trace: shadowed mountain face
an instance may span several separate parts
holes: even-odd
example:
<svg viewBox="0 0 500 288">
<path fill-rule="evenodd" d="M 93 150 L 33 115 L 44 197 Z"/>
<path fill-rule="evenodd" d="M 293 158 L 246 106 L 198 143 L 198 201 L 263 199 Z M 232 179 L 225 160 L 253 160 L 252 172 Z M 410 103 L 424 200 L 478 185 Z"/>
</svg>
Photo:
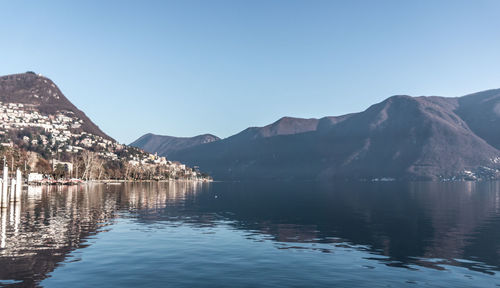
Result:
<svg viewBox="0 0 500 288">
<path fill-rule="evenodd" d="M 266 138 L 283 135 L 289 135 L 313 131 L 323 129 L 341 121 L 349 117 L 349 115 L 338 117 L 326 117 L 319 119 L 304 119 L 300 118 L 284 117 L 273 123 L 263 127 L 250 127 L 246 129 L 238 134 L 231 137 L 237 141 L 239 139 L 243 141 L 249 140 L 253 140 L 261 138 Z M 192 137 L 178 137 L 158 135 L 149 133 L 142 136 L 129 145 L 140 148 L 151 153 L 157 153 L 161 156 L 168 156 L 173 155 L 179 151 L 196 146 L 221 140 L 219 137 L 211 134 L 205 134 Z"/>
<path fill-rule="evenodd" d="M 378 104 L 372 106 L 365 111 L 354 115 L 347 120 L 332 127 L 321 136 L 317 137 L 317 144 L 322 145 L 318 149 L 321 153 L 321 159 L 325 159 L 325 166 L 320 167 L 322 174 L 331 177 L 339 176 L 343 178 L 370 178 L 385 177 L 419 179 L 432 179 L 439 176 L 451 177 L 466 169 L 474 169 L 480 166 L 493 166 L 492 160 L 499 155 L 499 151 L 474 134 L 465 122 L 453 112 L 456 105 L 454 99 L 418 97 L 414 98 L 407 96 L 394 96 Z"/>
<path fill-rule="evenodd" d="M 220 138 L 216 136 L 210 134 L 206 134 L 193 137 L 179 137 L 163 136 L 149 133 L 144 135 L 135 141 L 130 144 L 130 146 L 138 147 L 148 152 L 153 153 L 157 153 L 161 156 L 168 156 L 172 153 L 180 150 L 199 145 L 216 141 L 220 140 Z"/>
<path fill-rule="evenodd" d="M 284 117 L 269 125 L 262 127 L 252 127 L 248 128 L 237 135 L 237 136 L 252 139 L 272 137 L 282 135 L 288 135 L 307 132 L 316 130 L 320 121 L 320 120 L 312 118 L 310 119 L 305 119 L 288 117 Z"/>
<path fill-rule="evenodd" d="M 483 92 L 477 93 L 462 97 L 457 100 L 459 104 L 458 108 L 455 112 L 465 121 L 473 132 L 497 149 L 500 149 L 500 89 L 496 89 Z"/>
<path fill-rule="evenodd" d="M 55 84 L 49 79 L 31 72 L 26 73 L 10 75 L 0 77 L 0 101 L 7 103 L 20 103 L 37 110 L 44 114 L 55 114 L 59 111 L 67 111 L 71 112 L 77 117 L 83 121 L 82 126 L 83 131 L 100 136 L 109 140 L 114 140 L 107 135 L 96 125 L 80 110 L 67 99 Z"/>
<path fill-rule="evenodd" d="M 457 98 L 394 96 L 361 112 L 338 117 L 327 117 L 320 119 L 302 119 L 285 117 L 265 127 L 253 127 L 220 141 L 178 149 L 169 155 L 171 160 L 183 161 L 190 165 L 197 165 L 218 179 L 310 179 L 325 178 L 358 179 L 388 178 L 422 180 L 458 177 L 466 178 L 472 172 L 472 178 L 493 178 L 499 176 L 500 160 L 500 90 L 490 90 Z"/>
</svg>

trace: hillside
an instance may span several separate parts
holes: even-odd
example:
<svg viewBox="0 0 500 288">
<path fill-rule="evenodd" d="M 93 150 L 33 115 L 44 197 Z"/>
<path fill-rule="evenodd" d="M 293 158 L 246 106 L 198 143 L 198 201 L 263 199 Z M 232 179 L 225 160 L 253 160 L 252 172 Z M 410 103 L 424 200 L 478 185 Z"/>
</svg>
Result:
<svg viewBox="0 0 500 288">
<path fill-rule="evenodd" d="M 457 98 L 394 96 L 361 112 L 338 117 L 326 117 L 318 120 L 312 119 L 284 118 L 265 127 L 253 127 L 220 141 L 185 148 L 170 154 L 170 158 L 199 166 L 219 179 L 287 179 L 291 178 L 314 179 L 320 178 L 337 179 L 367 179 L 386 178 L 423 180 L 438 179 L 470 179 L 499 177 L 500 163 L 500 90 L 490 90 Z"/>
<path fill-rule="evenodd" d="M 130 144 L 130 146 L 137 147 L 142 149 L 150 153 L 158 153 L 158 155 L 168 157 L 171 153 L 176 152 L 179 150 L 199 145 L 216 141 L 220 140 L 220 138 L 216 136 L 209 134 L 200 135 L 193 137 L 177 137 L 156 135 L 151 133 L 149 133 L 142 136 L 138 139 Z"/>
<path fill-rule="evenodd" d="M 87 180 L 115 179 L 142 180 L 179 179 L 208 180 L 207 175 L 180 163 L 175 163 L 159 156 L 148 153 L 138 148 L 120 144 L 102 131 L 80 110 L 70 102 L 50 79 L 31 72 L 0 77 L 0 158 L 9 158 L 11 169 L 20 168 L 23 173 L 37 172 L 45 175 L 45 180 L 54 179 L 81 178 Z"/>
<path fill-rule="evenodd" d="M 36 109 L 43 114 L 55 114 L 58 112 L 70 112 L 79 119 L 82 120 L 81 128 L 85 132 L 96 135 L 108 140 L 114 140 L 106 134 L 95 124 L 80 110 L 67 99 L 54 82 L 47 78 L 31 72 L 26 73 L 10 75 L 0 77 L 0 101 L 6 103 L 20 103 L 30 108 Z"/>
</svg>

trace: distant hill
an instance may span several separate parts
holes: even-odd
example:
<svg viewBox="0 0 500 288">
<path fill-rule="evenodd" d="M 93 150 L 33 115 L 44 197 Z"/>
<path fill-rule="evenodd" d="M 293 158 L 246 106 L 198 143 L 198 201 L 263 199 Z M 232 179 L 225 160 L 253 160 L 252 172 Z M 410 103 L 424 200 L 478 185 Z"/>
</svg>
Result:
<svg viewBox="0 0 500 288">
<path fill-rule="evenodd" d="M 150 133 L 144 135 L 129 145 L 140 148 L 150 153 L 157 153 L 161 156 L 167 156 L 170 154 L 179 150 L 189 148 L 195 146 L 220 140 L 220 138 L 216 136 L 209 134 L 200 135 L 193 137 L 177 137 L 157 135 Z"/>
<path fill-rule="evenodd" d="M 175 150 L 170 153 L 169 158 L 198 166 L 218 179 L 286 179 L 291 178 L 314 179 L 320 178 L 337 179 L 376 179 L 387 178 L 420 180 L 457 178 L 464 179 L 491 178 L 500 176 L 500 122 L 500 88 L 455 98 L 394 96 L 370 107 L 365 111 L 342 116 L 317 119 L 283 118 L 265 127 L 252 127 L 225 139 Z"/>
<path fill-rule="evenodd" d="M 21 103 L 38 110 L 44 114 L 54 114 L 60 111 L 70 111 L 78 118 L 83 120 L 82 127 L 83 131 L 114 141 L 111 137 L 106 134 L 95 124 L 80 110 L 68 100 L 56 85 L 49 79 L 31 72 L 9 75 L 0 77 L 0 102 Z"/>
</svg>

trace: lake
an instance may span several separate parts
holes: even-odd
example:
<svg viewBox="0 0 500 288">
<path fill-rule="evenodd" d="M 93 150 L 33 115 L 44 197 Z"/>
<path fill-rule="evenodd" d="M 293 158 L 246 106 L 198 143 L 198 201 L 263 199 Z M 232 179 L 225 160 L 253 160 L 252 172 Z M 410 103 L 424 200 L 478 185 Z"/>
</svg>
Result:
<svg viewBox="0 0 500 288">
<path fill-rule="evenodd" d="M 22 201 L 9 203 L 0 213 L 0 286 L 17 287 L 251 287 L 500 287 L 500 182 L 424 182 L 420 183 L 388 182 L 355 183 L 277 182 L 250 183 L 240 182 L 223 182 L 205 183 L 183 182 L 155 183 L 91 184 L 80 186 L 30 187 L 24 191 Z"/>
</svg>

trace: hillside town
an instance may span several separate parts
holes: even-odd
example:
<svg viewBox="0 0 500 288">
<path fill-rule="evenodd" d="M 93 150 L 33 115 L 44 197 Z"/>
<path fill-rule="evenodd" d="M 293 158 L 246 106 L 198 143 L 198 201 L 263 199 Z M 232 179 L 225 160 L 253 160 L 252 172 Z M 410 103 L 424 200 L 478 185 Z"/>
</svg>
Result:
<svg viewBox="0 0 500 288">
<path fill-rule="evenodd" d="M 163 157 L 148 153 L 138 148 L 128 146 L 106 138 L 86 132 L 82 129 L 83 119 L 78 118 L 73 111 L 62 110 L 54 114 L 45 114 L 40 112 L 36 105 L 0 102 L 0 156 L 5 156 L 12 172 L 16 168 L 21 168 L 32 182 L 39 182 L 56 181 L 60 179 L 99 180 L 177 180 L 181 179 L 203 181 L 210 181 L 211 177 L 198 171 L 197 167 L 191 168 L 177 162 L 172 162 Z"/>
</svg>

